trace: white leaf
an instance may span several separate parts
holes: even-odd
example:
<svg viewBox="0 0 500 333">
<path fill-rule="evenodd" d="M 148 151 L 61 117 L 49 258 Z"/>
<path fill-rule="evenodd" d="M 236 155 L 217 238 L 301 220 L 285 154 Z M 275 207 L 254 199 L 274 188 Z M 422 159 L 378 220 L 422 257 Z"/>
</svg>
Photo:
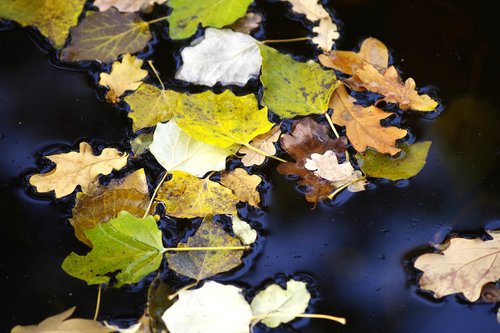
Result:
<svg viewBox="0 0 500 333">
<path fill-rule="evenodd" d="M 169 308 L 165 312 L 162 317 L 170 333 L 249 333 L 249 327 L 252 316 L 252 312 L 249 305 L 243 296 L 240 289 L 234 286 L 221 284 L 211 281 L 207 281 L 201 288 L 193 290 L 187 290 L 179 292 L 179 299 Z"/>
<path fill-rule="evenodd" d="M 308 305 L 311 296 L 306 287 L 306 283 L 301 281 L 289 280 L 286 285 L 286 289 L 282 289 L 279 285 L 274 284 L 269 286 L 255 296 L 251 303 L 251 308 L 254 316 L 258 318 L 254 321 L 261 321 L 270 328 L 274 328 L 278 326 L 282 323 L 286 323 L 292 320 L 298 315 L 304 313 Z"/>
<path fill-rule="evenodd" d="M 137 333 L 141 327 L 141 323 L 139 322 L 130 326 L 127 328 L 120 328 L 119 326 L 115 325 L 111 325 L 104 321 L 105 326 L 111 329 L 115 332 L 124 333 Z"/>
<path fill-rule="evenodd" d="M 184 48 L 181 53 L 183 64 L 175 77 L 178 79 L 201 85 L 213 86 L 218 81 L 225 85 L 233 84 L 241 86 L 245 85 L 249 79 L 258 77 L 262 63 L 262 59 L 256 40 L 248 35 L 226 29 L 221 30 L 208 27 L 205 31 L 205 36 L 201 40 L 197 40 L 189 47 Z"/>
<path fill-rule="evenodd" d="M 194 139 L 186 133 L 181 130 L 174 120 L 171 120 L 165 124 L 159 123 L 154 131 L 153 141 L 149 147 L 149 149 L 161 165 L 169 172 L 179 170 L 201 177 L 210 171 L 217 171 L 225 169 L 225 163 L 227 156 L 233 154 L 235 150 L 232 146 L 227 148 L 222 148 L 201 142 Z"/>
<path fill-rule="evenodd" d="M 232 215 L 232 228 L 234 233 L 241 241 L 244 245 L 249 245 L 255 242 L 255 241 L 257 237 L 257 232 L 246 222 L 240 219 L 238 216 L 234 215 L 233 217 Z"/>
<path fill-rule="evenodd" d="M 161 4 L 166 2 L 166 0 L 97 0 L 94 2 L 94 6 L 98 7 L 100 11 L 105 11 L 113 6 L 122 12 L 134 12 L 140 10 L 146 12 L 150 12 L 152 8 L 155 3 Z"/>
</svg>

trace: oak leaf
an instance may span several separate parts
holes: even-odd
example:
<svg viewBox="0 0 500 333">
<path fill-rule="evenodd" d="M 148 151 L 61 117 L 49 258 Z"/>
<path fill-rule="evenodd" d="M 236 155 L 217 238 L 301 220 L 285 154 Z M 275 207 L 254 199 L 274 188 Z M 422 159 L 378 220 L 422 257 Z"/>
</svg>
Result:
<svg viewBox="0 0 500 333">
<path fill-rule="evenodd" d="M 94 155 L 91 146 L 87 143 L 81 142 L 79 148 L 79 152 L 72 152 L 46 156 L 50 160 L 56 164 L 55 168 L 48 172 L 43 174 L 36 174 L 30 177 L 29 181 L 31 185 L 35 186 L 38 192 L 44 192 L 55 191 L 56 198 L 60 198 L 72 193 L 79 184 L 83 192 L 87 194 L 90 187 L 97 178 L 99 174 L 107 175 L 114 169 L 118 170 L 124 167 L 127 163 L 128 155 L 120 152 L 113 148 L 105 148 L 100 155 Z"/>
<path fill-rule="evenodd" d="M 379 121 L 392 115 L 392 113 L 385 112 L 374 106 L 365 107 L 354 104 L 355 99 L 348 94 L 342 83 L 333 94 L 330 102 L 330 106 L 333 110 L 332 122 L 340 126 L 345 126 L 347 136 L 355 149 L 359 152 L 363 152 L 369 147 L 376 149 L 379 153 L 387 153 L 394 155 L 400 151 L 396 146 L 396 140 L 405 137 L 408 131 L 392 126 L 390 127 L 383 127 Z"/>
<path fill-rule="evenodd" d="M 116 61 L 114 62 L 110 73 L 101 73 L 99 83 L 100 85 L 108 87 L 109 90 L 106 94 L 106 100 L 111 103 L 117 103 L 125 91 L 130 90 L 135 90 L 142 84 L 142 80 L 147 76 L 148 72 L 140 68 L 142 67 L 143 61 L 129 54 L 125 54 L 121 61 Z"/>
<path fill-rule="evenodd" d="M 421 289 L 430 290 L 434 293 L 435 297 L 441 297 L 456 293 L 462 293 L 469 301 L 473 302 L 479 299 L 483 285 L 489 282 L 494 282 L 500 279 L 500 233 L 487 231 L 493 239 L 484 241 L 480 238 L 470 239 L 460 238 L 456 237 L 451 239 L 447 248 L 441 252 L 443 254 L 435 253 L 425 254 L 418 257 L 414 265 L 418 269 L 424 272 L 419 282 Z"/>
<path fill-rule="evenodd" d="M 168 0 L 97 0 L 92 4 L 100 9 L 98 11 L 105 11 L 112 7 L 116 8 L 122 12 L 132 12 L 141 11 L 147 13 L 151 11 L 155 3 L 158 4 L 163 4 Z"/>
<path fill-rule="evenodd" d="M 246 170 L 241 168 L 237 168 L 230 172 L 222 172 L 221 177 L 220 183 L 224 186 L 232 190 L 235 195 L 239 200 L 243 202 L 247 202 L 253 206 L 258 207 L 260 203 L 260 195 L 256 188 L 261 183 L 262 179 L 257 175 L 252 175 L 248 174 Z"/>
<path fill-rule="evenodd" d="M 274 144 L 279 138 L 281 134 L 280 126 L 274 126 L 269 132 L 256 136 L 250 143 L 251 146 L 257 148 L 271 156 L 276 155 L 276 148 Z M 238 153 L 244 155 L 241 160 L 244 166 L 261 165 L 266 160 L 266 156 L 248 148 L 248 147 L 243 146 L 239 149 Z"/>
<path fill-rule="evenodd" d="M 245 34 L 250 34 L 254 30 L 258 29 L 263 19 L 261 14 L 253 12 L 247 12 L 244 17 L 239 18 L 239 19 L 230 25 L 226 26 L 227 28 L 231 29 L 236 32 L 239 32 Z"/>
</svg>

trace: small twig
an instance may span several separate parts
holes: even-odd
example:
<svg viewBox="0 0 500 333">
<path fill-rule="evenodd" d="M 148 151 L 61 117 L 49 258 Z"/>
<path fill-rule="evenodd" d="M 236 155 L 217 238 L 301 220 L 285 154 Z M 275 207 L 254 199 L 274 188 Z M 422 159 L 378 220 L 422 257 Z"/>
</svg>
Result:
<svg viewBox="0 0 500 333">
<path fill-rule="evenodd" d="M 278 43 L 296 42 L 309 40 L 312 38 L 308 37 L 297 37 L 299 38 L 284 39 L 266 40 L 262 41 L 263 44 Z"/>
<path fill-rule="evenodd" d="M 95 321 L 97 320 L 99 312 L 101 300 L 102 289 L 101 285 L 99 285 L 97 298 L 95 311 L 93 319 Z"/>
</svg>

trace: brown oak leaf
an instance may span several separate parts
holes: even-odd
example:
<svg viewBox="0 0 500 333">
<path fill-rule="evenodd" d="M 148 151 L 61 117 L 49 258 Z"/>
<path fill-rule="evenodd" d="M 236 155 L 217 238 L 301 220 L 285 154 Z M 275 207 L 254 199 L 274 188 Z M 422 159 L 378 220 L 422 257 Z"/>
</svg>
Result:
<svg viewBox="0 0 500 333">
<path fill-rule="evenodd" d="M 235 195 L 240 201 L 244 202 L 248 202 L 251 206 L 259 207 L 260 201 L 260 195 L 256 188 L 261 183 L 262 179 L 257 175 L 252 175 L 248 174 L 246 170 L 241 168 L 237 168 L 230 172 L 222 172 L 220 183 L 224 186 L 232 190 Z"/>
</svg>

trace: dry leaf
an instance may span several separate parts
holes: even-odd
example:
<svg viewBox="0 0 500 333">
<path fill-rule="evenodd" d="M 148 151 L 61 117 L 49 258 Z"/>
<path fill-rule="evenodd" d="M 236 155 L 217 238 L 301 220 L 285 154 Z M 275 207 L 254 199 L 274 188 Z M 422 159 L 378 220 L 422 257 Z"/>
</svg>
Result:
<svg viewBox="0 0 500 333">
<path fill-rule="evenodd" d="M 239 200 L 243 202 L 247 202 L 253 206 L 258 207 L 260 203 L 260 195 L 256 188 L 262 180 L 258 175 L 249 175 L 245 169 L 237 168 L 230 172 L 222 172 L 220 183 L 224 186 L 232 190 L 235 195 Z"/>
<path fill-rule="evenodd" d="M 235 22 L 227 27 L 228 28 L 232 29 L 233 31 L 238 32 L 245 34 L 250 34 L 251 32 L 259 27 L 262 21 L 262 17 L 259 13 L 249 12 L 247 13 L 246 13 L 244 17 L 240 18 Z"/>
<path fill-rule="evenodd" d="M 30 177 L 29 181 L 31 185 L 35 186 L 38 192 L 44 192 L 55 191 L 56 198 L 60 198 L 72 193 L 79 184 L 83 192 L 87 194 L 89 189 L 97 178 L 99 174 L 107 175 L 114 169 L 118 170 L 124 167 L 127 163 L 128 155 L 120 152 L 113 148 L 105 148 L 100 155 L 96 156 L 93 153 L 92 148 L 87 142 L 81 142 L 79 148 L 79 152 L 72 152 L 46 156 L 50 160 L 56 164 L 55 168 L 44 174 L 36 174 Z"/>
<path fill-rule="evenodd" d="M 500 232 L 487 232 L 494 239 L 484 241 L 479 238 L 474 239 L 456 238 L 451 239 L 448 247 L 444 250 L 442 254 L 435 253 L 425 254 L 416 259 L 414 266 L 425 273 L 420 278 L 419 284 L 422 289 L 431 290 L 437 298 L 452 294 L 462 292 L 469 301 L 473 302 L 479 299 L 483 285 L 489 282 L 496 282 L 500 277 Z"/>
<path fill-rule="evenodd" d="M 141 11 L 147 13 L 151 11 L 155 3 L 162 4 L 168 0 L 96 0 L 93 5 L 99 8 L 99 11 L 105 11 L 111 7 L 115 7 L 122 12 L 132 12 Z"/>
<path fill-rule="evenodd" d="M 106 95 L 106 100 L 111 103 L 116 103 L 120 100 L 120 96 L 128 90 L 135 90 L 142 84 L 142 80 L 147 76 L 148 72 L 145 70 L 141 69 L 143 62 L 142 60 L 129 54 L 125 54 L 121 61 L 116 61 L 114 62 L 110 73 L 101 73 L 99 84 L 107 87 L 110 89 Z"/>
<path fill-rule="evenodd" d="M 354 104 L 355 99 L 349 95 L 343 84 L 340 84 L 332 96 L 329 107 L 333 109 L 333 114 L 332 121 L 336 124 L 347 128 L 346 132 L 347 136 L 355 149 L 359 152 L 364 152 L 368 146 L 375 149 L 381 153 L 387 153 L 394 155 L 400 151 L 396 146 L 396 140 L 402 138 L 407 135 L 407 131 L 393 126 L 389 127 L 382 127 L 379 121 L 388 117 L 393 113 L 385 112 L 374 106 L 365 107 Z"/>
<path fill-rule="evenodd" d="M 263 151 L 267 153 L 272 156 L 276 153 L 276 149 L 274 143 L 278 140 L 281 133 L 280 126 L 278 125 L 272 128 L 269 132 L 262 134 L 254 138 L 250 143 L 250 145 Z M 239 149 L 240 154 L 244 155 L 241 160 L 245 166 L 260 165 L 266 160 L 266 156 L 258 153 L 244 146 Z"/>
</svg>

